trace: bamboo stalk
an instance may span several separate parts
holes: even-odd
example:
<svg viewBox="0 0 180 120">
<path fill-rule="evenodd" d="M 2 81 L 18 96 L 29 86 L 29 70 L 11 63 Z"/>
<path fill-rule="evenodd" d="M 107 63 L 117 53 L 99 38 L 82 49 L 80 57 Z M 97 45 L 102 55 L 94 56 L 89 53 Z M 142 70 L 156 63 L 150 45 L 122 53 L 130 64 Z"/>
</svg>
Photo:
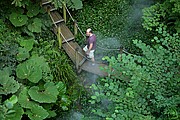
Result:
<svg viewBox="0 0 180 120">
<path fill-rule="evenodd" d="M 59 25 L 58 27 L 57 30 L 58 28 L 57 36 L 59 44 L 59 48 L 63 47 L 62 46 L 62 42 L 61 31 L 61 29 Z"/>
<path fill-rule="evenodd" d="M 63 17 L 66 24 L 67 19 L 66 14 L 66 1 L 64 0 L 63 3 Z"/>
<path fill-rule="evenodd" d="M 74 24 L 74 35 L 77 35 L 77 30 L 78 32 L 77 27 L 77 21 L 75 19 Z"/>
</svg>

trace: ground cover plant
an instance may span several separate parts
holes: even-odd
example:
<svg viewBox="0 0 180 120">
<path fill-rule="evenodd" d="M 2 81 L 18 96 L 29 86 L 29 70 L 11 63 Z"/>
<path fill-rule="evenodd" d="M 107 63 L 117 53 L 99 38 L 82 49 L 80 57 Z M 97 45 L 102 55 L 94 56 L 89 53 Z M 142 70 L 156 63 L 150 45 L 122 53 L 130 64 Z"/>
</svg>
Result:
<svg viewBox="0 0 180 120">
<path fill-rule="evenodd" d="M 178 120 L 180 111 L 179 110 L 179 102 L 180 98 L 178 90 L 179 88 L 179 53 L 180 55 L 179 47 L 180 43 L 179 32 L 178 28 L 179 14 L 177 5 L 179 5 L 179 1 L 171 1 L 165 0 L 163 1 L 155 1 L 154 5 L 152 5 L 143 9 L 142 24 L 145 29 L 140 29 L 145 31 L 149 30 L 151 37 L 144 36 L 147 34 L 142 34 L 142 37 L 136 37 L 132 39 L 133 47 L 130 54 L 124 53 L 117 56 L 107 56 L 102 59 L 109 61 L 109 66 L 105 69 L 109 74 L 109 76 L 100 80 L 98 84 L 94 84 L 90 87 L 93 88 L 91 98 L 89 102 L 92 106 L 90 113 L 100 117 L 97 119 L 119 120 L 128 119 L 139 120 L 143 119 L 150 120 L 159 119 L 157 120 L 171 119 Z M 86 120 L 91 119 L 91 116 L 86 115 L 84 118 Z M 95 24 L 89 20 L 89 24 Z M 98 29 L 98 21 L 97 26 L 93 29 Z M 88 17 L 83 18 L 85 22 Z M 147 39 L 141 39 L 143 36 Z M 109 26 L 105 31 L 108 29 L 109 31 Z"/>
<path fill-rule="evenodd" d="M 41 1 L 34 1 L 26 0 L 22 1 L 16 0 L 9 1 L 1 1 L 0 5 L 2 9 L 0 20 L 0 76 L 1 74 L 0 81 L 0 120 L 8 120 L 12 119 L 17 120 L 23 119 L 40 120 L 51 118 L 52 119 L 58 114 L 67 111 L 71 108 L 72 104 L 79 96 L 78 91 L 81 87 L 76 82 L 77 78 L 70 62 L 67 58 L 67 55 L 61 50 L 60 52 L 56 38 L 51 31 L 51 26 L 52 24 L 48 15 L 40 6 L 39 3 Z"/>
</svg>

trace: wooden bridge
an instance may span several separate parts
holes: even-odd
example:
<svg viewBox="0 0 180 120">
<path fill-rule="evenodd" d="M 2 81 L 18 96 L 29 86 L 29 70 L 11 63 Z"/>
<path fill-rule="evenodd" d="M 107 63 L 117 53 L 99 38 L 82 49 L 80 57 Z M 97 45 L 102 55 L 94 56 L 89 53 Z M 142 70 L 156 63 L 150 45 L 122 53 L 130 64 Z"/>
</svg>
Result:
<svg viewBox="0 0 180 120">
<path fill-rule="evenodd" d="M 92 62 L 88 59 L 86 57 L 85 53 L 79 45 L 74 41 L 75 39 L 74 35 L 73 34 L 66 25 L 66 18 L 65 11 L 66 13 L 66 8 L 63 8 L 63 18 L 58 11 L 51 2 L 52 1 L 46 0 L 42 0 L 41 6 L 47 11 L 53 23 L 53 32 L 57 35 L 59 43 L 59 46 L 63 48 L 66 52 L 72 61 L 76 66 L 77 71 L 80 72 L 81 70 L 88 71 L 88 72 L 96 74 L 100 76 L 105 76 L 108 74 L 100 70 L 100 67 L 104 67 L 106 66 L 105 64 L 97 63 L 94 65 L 92 65 Z M 77 34 L 77 30 L 76 23 L 74 23 L 75 25 L 75 34 Z"/>
</svg>

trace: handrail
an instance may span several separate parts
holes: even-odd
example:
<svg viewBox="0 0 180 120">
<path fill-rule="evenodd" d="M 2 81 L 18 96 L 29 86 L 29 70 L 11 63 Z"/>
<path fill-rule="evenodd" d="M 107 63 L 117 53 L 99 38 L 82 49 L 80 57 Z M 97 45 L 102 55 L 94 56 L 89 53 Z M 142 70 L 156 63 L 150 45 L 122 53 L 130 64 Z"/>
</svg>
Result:
<svg viewBox="0 0 180 120">
<path fill-rule="evenodd" d="M 79 26 L 78 26 L 77 22 L 72 16 L 70 12 L 66 6 L 64 2 L 62 2 L 64 8 L 65 8 L 69 15 L 71 19 L 74 23 L 75 25 L 78 29 L 83 37 L 86 38 L 86 37 L 83 33 Z M 64 13 L 64 12 L 63 11 L 63 13 Z"/>
</svg>

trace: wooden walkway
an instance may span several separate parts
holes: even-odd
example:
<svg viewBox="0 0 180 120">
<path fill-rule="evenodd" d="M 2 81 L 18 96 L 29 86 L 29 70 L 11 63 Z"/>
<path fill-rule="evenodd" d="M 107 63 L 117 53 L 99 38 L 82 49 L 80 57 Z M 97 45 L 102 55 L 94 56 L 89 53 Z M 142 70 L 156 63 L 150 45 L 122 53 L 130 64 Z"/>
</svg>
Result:
<svg viewBox="0 0 180 120">
<path fill-rule="evenodd" d="M 81 70 L 88 71 L 88 72 L 96 74 L 100 76 L 105 76 L 108 74 L 100 70 L 100 67 L 104 67 L 107 65 L 103 64 L 99 64 L 97 63 L 94 65 L 93 66 L 91 61 L 86 59 L 85 54 L 85 53 L 79 45 L 74 41 L 75 37 L 66 25 L 64 20 L 56 9 L 51 3 L 51 1 L 47 0 L 42 0 L 42 7 L 47 11 L 48 11 L 50 17 L 53 23 L 53 32 L 57 35 L 58 30 L 57 27 L 60 27 L 61 31 L 62 39 L 63 39 L 62 44 L 63 49 L 64 49 L 72 61 L 76 66 L 77 70 L 80 72 Z"/>
</svg>

